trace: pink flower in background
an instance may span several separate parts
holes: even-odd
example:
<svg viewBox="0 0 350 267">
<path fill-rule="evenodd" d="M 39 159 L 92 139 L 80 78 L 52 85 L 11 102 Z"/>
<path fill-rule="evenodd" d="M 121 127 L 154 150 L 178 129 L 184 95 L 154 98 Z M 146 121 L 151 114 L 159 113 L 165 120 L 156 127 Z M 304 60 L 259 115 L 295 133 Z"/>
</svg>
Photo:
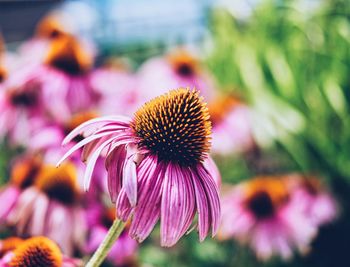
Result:
<svg viewBox="0 0 350 267">
<path fill-rule="evenodd" d="M 115 218 L 115 208 L 107 208 L 100 204 L 95 201 L 94 204 L 89 206 L 86 211 L 88 222 L 89 236 L 86 247 L 86 252 L 91 253 L 95 252 L 107 234 L 108 230 L 111 226 Z M 123 266 L 134 263 L 136 259 L 136 255 L 138 248 L 138 243 L 134 240 L 130 238 L 127 232 L 129 230 L 125 229 L 124 230 L 116 242 L 111 249 L 108 255 L 107 259 L 115 265 L 112 266 Z"/>
<path fill-rule="evenodd" d="M 69 25 L 63 23 L 63 19 L 57 14 L 49 14 L 40 20 L 36 28 L 34 36 L 30 39 L 21 44 L 18 52 L 20 56 L 22 64 L 39 64 L 44 61 L 46 55 L 49 49 L 52 40 L 61 36 L 69 34 L 70 30 Z"/>
<path fill-rule="evenodd" d="M 182 87 L 196 88 L 200 93 L 204 97 L 205 101 L 210 101 L 215 95 L 215 86 L 212 77 L 205 71 L 196 58 L 195 58 L 185 50 L 178 50 L 164 57 L 154 57 L 145 62 L 140 68 L 138 72 L 138 82 L 139 84 L 138 89 L 142 95 L 143 101 L 147 101 L 159 95 L 166 93 L 170 89 Z"/>
<path fill-rule="evenodd" d="M 33 70 L 40 78 L 42 89 L 52 101 L 50 105 L 58 105 L 56 110 L 59 114 L 54 114 L 68 119 L 70 115 L 83 111 L 87 109 L 90 110 L 95 107 L 99 99 L 99 94 L 93 91 L 89 81 L 89 72 L 93 63 L 93 56 L 86 51 L 85 52 L 77 40 L 71 36 L 62 36 L 53 40 L 45 60 L 45 64 L 33 69 Z"/>
<path fill-rule="evenodd" d="M 99 94 L 93 91 L 90 85 L 90 81 L 89 76 L 93 61 L 92 55 L 83 49 L 78 41 L 73 37 L 69 35 L 60 35 L 52 40 L 44 60 L 41 64 L 28 64 L 14 73 L 9 78 L 10 82 L 6 84 L 10 91 L 14 88 L 22 93 L 31 93 L 36 95 L 38 99 L 36 103 L 35 107 L 45 111 L 45 115 L 50 117 L 51 120 L 62 123 L 66 122 L 73 114 L 92 109 L 96 106 L 99 100 Z"/>
<path fill-rule="evenodd" d="M 261 177 L 241 184 L 235 187 L 223 197 L 222 202 L 223 209 L 222 218 L 222 223 L 219 236 L 224 239 L 230 238 L 234 238 L 244 244 L 248 244 L 255 252 L 258 258 L 265 261 L 273 256 L 279 256 L 285 259 L 291 258 L 295 249 L 303 253 L 308 251 L 311 242 L 317 233 L 317 228 L 304 213 L 300 206 L 290 200 L 291 196 L 285 181 L 276 177 Z"/>
<path fill-rule="evenodd" d="M 0 210 L 0 223 L 4 224 L 5 221 L 11 211 L 18 201 L 18 199 L 22 191 L 34 184 L 35 177 L 36 177 L 41 168 L 42 164 L 40 157 L 36 156 L 25 156 L 17 159 L 14 163 L 11 169 L 10 180 L 6 186 L 1 189 L 0 194 L 0 203 L 2 203 L 2 207 Z"/>
<path fill-rule="evenodd" d="M 7 135 L 12 143 L 25 145 L 28 141 L 30 133 L 33 129 L 40 128 L 43 123 L 48 119 L 45 108 L 46 107 L 43 95 L 38 82 L 33 79 L 27 77 L 28 72 L 24 71 L 19 71 L 14 74 L 9 76 L 5 82 L 4 87 L 0 92 L 0 125 L 2 126 L 0 130 L 0 136 L 3 137 Z"/>
<path fill-rule="evenodd" d="M 101 95 L 101 99 L 99 103 L 99 110 L 102 115 L 109 115 L 114 114 L 131 115 L 135 112 L 140 103 L 140 93 L 137 87 L 137 81 L 135 76 L 126 70 L 117 69 L 109 67 L 105 67 L 98 69 L 91 74 L 91 84 L 92 88 Z"/>
<path fill-rule="evenodd" d="M 200 241 L 204 240 L 210 230 L 215 234 L 219 225 L 220 211 L 220 205 L 217 186 L 213 178 L 217 170 L 213 170 L 208 164 L 202 164 L 207 160 L 210 147 L 210 139 L 211 127 L 208 110 L 197 91 L 186 89 L 178 89 L 156 98 L 147 103 L 136 112 L 132 120 L 127 117 L 117 116 L 104 117 L 86 122 L 71 132 L 63 143 L 67 143 L 77 135 L 82 134 L 87 137 L 77 144 L 62 158 L 61 162 L 80 147 L 84 147 L 82 155 L 82 159 L 87 162 L 87 168 L 85 174 L 85 188 L 89 187 L 90 182 L 96 160 L 102 154 L 106 156 L 106 166 L 108 173 L 108 186 L 112 200 L 116 202 L 117 216 L 124 221 L 132 219 L 129 234 L 134 238 L 141 242 L 148 236 L 160 218 L 161 224 L 161 245 L 166 246 L 173 246 L 190 227 L 196 213 L 198 213 L 198 227 Z"/>
<path fill-rule="evenodd" d="M 231 96 L 226 96 L 224 97 L 218 98 L 209 104 L 209 110 L 213 127 L 212 132 L 212 153 L 225 156 L 232 154 L 246 151 L 253 147 L 254 142 L 253 139 L 251 126 L 252 124 L 249 117 L 250 109 L 237 99 Z"/>
<path fill-rule="evenodd" d="M 311 221 L 317 227 L 330 223 L 336 219 L 339 212 L 339 208 L 335 199 L 330 192 L 327 191 L 320 178 L 312 177 L 307 177 L 300 175 L 293 175 L 287 176 L 287 181 L 292 188 L 293 192 L 291 201 L 295 202 L 305 214 Z"/>
<path fill-rule="evenodd" d="M 8 243 L 13 242 L 11 250 L 0 259 L 0 267 L 39 267 L 43 266 L 48 267 L 75 267 L 82 266 L 82 262 L 79 260 L 67 257 L 63 255 L 59 247 L 51 240 L 43 236 L 37 236 L 24 240 L 20 240 L 12 238 L 11 240 L 4 240 Z"/>
<path fill-rule="evenodd" d="M 14 226 L 18 234 L 28 236 L 45 235 L 59 244 L 63 252 L 68 255 L 72 255 L 74 249 L 82 249 L 86 230 L 83 211 L 79 204 L 80 192 L 77 177 L 76 169 L 72 163 L 66 163 L 59 168 L 49 165 L 44 165 L 35 177 L 30 186 L 20 191 L 5 219 L 6 223 L 11 226 Z"/>
</svg>

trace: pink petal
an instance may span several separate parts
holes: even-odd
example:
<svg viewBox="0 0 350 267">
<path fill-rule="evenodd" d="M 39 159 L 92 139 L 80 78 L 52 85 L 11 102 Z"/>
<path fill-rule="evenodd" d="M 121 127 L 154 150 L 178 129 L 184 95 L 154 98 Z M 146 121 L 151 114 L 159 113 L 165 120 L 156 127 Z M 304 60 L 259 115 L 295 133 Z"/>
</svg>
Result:
<svg viewBox="0 0 350 267">
<path fill-rule="evenodd" d="M 123 116 L 106 116 L 104 117 L 92 119 L 88 121 L 83 123 L 76 128 L 70 133 L 67 135 L 63 141 L 63 144 L 67 144 L 69 142 L 75 137 L 80 134 L 81 134 L 85 131 L 89 130 L 90 131 L 94 131 L 98 129 L 108 123 L 114 123 L 117 125 L 128 127 L 130 123 L 130 118 Z"/>
<path fill-rule="evenodd" d="M 109 154 L 106 160 L 106 167 L 108 175 L 108 188 L 111 199 L 114 202 L 116 202 L 117 197 L 121 189 L 122 185 L 122 180 L 123 168 L 125 160 L 126 154 L 126 150 L 125 146 L 118 146 L 114 151 Z"/>
<path fill-rule="evenodd" d="M 0 220 L 3 221 L 8 215 L 15 205 L 20 193 L 19 189 L 13 186 L 9 186 L 0 193 L 0 202 L 2 206 L 0 210 Z"/>
<path fill-rule="evenodd" d="M 161 245 L 168 247 L 173 246 L 187 230 L 190 226 L 194 216 L 195 206 L 195 197 L 192 183 L 190 181 L 190 175 L 186 175 L 186 171 L 178 166 L 169 164 L 165 173 L 165 178 L 163 187 L 161 209 Z"/>
<path fill-rule="evenodd" d="M 141 242 L 148 236 L 154 227 L 158 220 L 160 215 L 161 197 L 162 187 L 164 174 L 165 170 L 165 166 L 158 163 L 157 168 L 151 173 L 146 172 L 144 173 L 138 173 L 140 182 L 139 187 L 139 199 L 138 204 L 135 208 L 134 215 L 129 234 L 138 241 Z M 155 158 L 153 164 L 156 166 L 157 162 Z"/>
<path fill-rule="evenodd" d="M 216 235 L 217 232 L 220 224 L 221 212 L 221 206 L 219 197 L 219 193 L 217 185 L 213 179 L 204 167 L 200 165 L 198 168 L 198 173 L 200 177 L 205 191 L 208 199 L 208 202 L 210 209 L 211 218 L 212 236 Z"/>
<path fill-rule="evenodd" d="M 134 161 L 133 160 L 133 156 L 134 155 L 130 156 L 128 160 L 127 160 L 123 170 L 123 188 L 124 188 L 130 202 L 131 206 L 135 207 L 137 200 L 137 182 L 136 165 Z"/>
</svg>

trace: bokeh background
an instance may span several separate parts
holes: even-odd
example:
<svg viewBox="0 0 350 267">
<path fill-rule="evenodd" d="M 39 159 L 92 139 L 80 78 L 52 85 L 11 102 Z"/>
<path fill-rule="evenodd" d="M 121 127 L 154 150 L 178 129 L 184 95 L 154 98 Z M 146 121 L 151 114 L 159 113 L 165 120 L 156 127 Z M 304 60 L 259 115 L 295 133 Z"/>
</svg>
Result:
<svg viewBox="0 0 350 267">
<path fill-rule="evenodd" d="M 319 178 L 339 205 L 339 216 L 331 222 L 321 226 L 307 253 L 301 254 L 296 252 L 291 259 L 283 260 L 277 256 L 265 261 L 260 261 L 252 250 L 232 239 L 222 240 L 208 238 L 201 244 L 195 232 L 183 237 L 175 247 L 168 249 L 159 247 L 159 233 L 156 229 L 150 238 L 140 245 L 135 266 L 211 266 L 328 267 L 350 267 L 350 117 L 350 0 L 296 0 L 282 1 L 278 0 L 212 1 L 179 0 L 97 1 L 82 1 L 0 1 L 0 26 L 7 51 L 15 53 L 21 45 L 34 35 L 37 23 L 52 10 L 59 10 L 64 22 L 69 22 L 73 34 L 94 44 L 96 51 L 95 68 L 99 67 L 111 57 L 118 59 L 119 64 L 126 65 L 131 73 L 137 73 L 147 60 L 164 55 L 178 47 L 185 48 L 196 56 L 214 81 L 216 91 L 223 95 L 233 95 L 249 109 L 249 125 L 254 145 L 222 155 L 218 152 L 214 157 L 222 176 L 222 184 L 233 186 L 256 176 L 267 176 L 291 173 L 312 174 Z M 3 185 L 8 181 L 12 160 L 26 150 L 21 146 L 14 146 L 3 138 L 0 153 L 0 175 Z M 3 236 L 9 236 L 5 230 Z"/>
</svg>

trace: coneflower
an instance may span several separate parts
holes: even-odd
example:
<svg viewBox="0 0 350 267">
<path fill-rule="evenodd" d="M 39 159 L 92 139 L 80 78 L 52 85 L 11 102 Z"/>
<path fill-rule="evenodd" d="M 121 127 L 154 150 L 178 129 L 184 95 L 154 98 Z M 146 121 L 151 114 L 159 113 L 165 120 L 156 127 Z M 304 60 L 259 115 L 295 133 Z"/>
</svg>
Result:
<svg viewBox="0 0 350 267">
<path fill-rule="evenodd" d="M 214 80 L 201 64 L 197 58 L 189 52 L 184 49 L 178 49 L 162 57 L 154 57 L 145 62 L 140 68 L 137 74 L 138 82 L 139 83 L 138 88 L 143 99 L 147 101 L 157 96 L 168 92 L 168 88 L 191 87 L 197 88 L 206 101 L 210 101 L 216 94 Z"/>
<path fill-rule="evenodd" d="M 317 228 L 304 213 L 301 206 L 294 201 L 291 201 L 293 192 L 281 177 L 258 177 L 235 187 L 223 197 L 222 202 L 223 209 L 222 220 L 219 237 L 225 239 L 233 237 L 242 243 L 249 245 L 255 252 L 259 259 L 266 260 L 274 256 L 280 256 L 284 259 L 288 259 L 292 257 L 294 249 L 298 250 L 303 253 L 308 251 L 311 242 L 317 233 Z"/>
<path fill-rule="evenodd" d="M 90 182 L 95 163 L 101 153 L 106 155 L 106 166 L 108 173 L 108 185 L 112 200 L 116 201 L 117 217 L 124 221 L 132 219 L 129 234 L 141 243 L 150 233 L 160 218 L 161 224 L 161 246 L 173 246 L 189 228 L 197 212 L 198 224 L 199 237 L 202 242 L 211 229 L 213 236 L 217 232 L 220 215 L 220 205 L 217 186 L 213 178 L 213 169 L 204 167 L 213 165 L 204 164 L 209 158 L 211 126 L 208 110 L 198 91 L 180 88 L 158 97 L 145 104 L 137 111 L 132 119 L 120 116 L 106 117 L 89 121 L 76 128 L 65 139 L 63 143 L 67 143 L 79 134 L 83 134 L 87 137 L 77 144 L 62 158 L 61 162 L 77 149 L 84 146 L 82 157 L 87 163 L 87 168 L 85 174 L 85 189 L 89 187 Z"/>
<path fill-rule="evenodd" d="M 80 195 L 76 168 L 72 163 L 68 162 L 59 168 L 46 164 L 42 166 L 29 187 L 27 187 L 19 193 L 11 209 L 7 214 L 5 220 L 8 225 L 14 226 L 18 234 L 34 236 L 37 235 L 44 235 L 50 238 L 59 244 L 65 254 L 71 255 L 75 248 L 81 249 L 84 241 L 86 228 L 83 211 L 78 202 Z"/>
<path fill-rule="evenodd" d="M 16 244 L 18 245 L 9 252 L 1 259 L 0 264 L 1 267 L 70 267 L 81 266 L 80 261 L 70 258 L 64 257 L 59 248 L 54 242 L 47 238 L 42 236 L 38 236 L 27 239 Z"/>
</svg>

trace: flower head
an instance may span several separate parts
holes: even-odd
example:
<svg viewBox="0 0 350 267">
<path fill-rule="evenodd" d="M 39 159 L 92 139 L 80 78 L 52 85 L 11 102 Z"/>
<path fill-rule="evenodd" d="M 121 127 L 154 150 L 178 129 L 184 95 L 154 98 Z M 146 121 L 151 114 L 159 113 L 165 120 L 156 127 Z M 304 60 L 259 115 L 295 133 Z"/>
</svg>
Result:
<svg viewBox="0 0 350 267">
<path fill-rule="evenodd" d="M 138 89 L 142 98 L 145 100 L 149 100 L 157 96 L 168 92 L 168 88 L 191 87 L 196 87 L 207 102 L 215 96 L 215 85 L 213 79 L 199 63 L 199 60 L 190 53 L 182 49 L 174 51 L 163 57 L 155 57 L 145 62 L 140 68 L 138 72 L 138 83 L 139 81 Z"/>
<path fill-rule="evenodd" d="M 200 240 L 204 239 L 211 228 L 213 235 L 217 231 L 220 214 L 220 206 L 217 186 L 212 176 L 217 174 L 217 169 L 213 170 L 213 164 L 205 164 L 208 159 L 210 144 L 210 124 L 208 111 L 197 91 L 181 88 L 154 99 L 147 103 L 136 112 L 133 119 L 119 116 L 101 118 L 89 121 L 76 128 L 66 138 L 64 142 L 68 142 L 77 135 L 83 134 L 87 137 L 77 144 L 62 158 L 61 162 L 72 153 L 84 145 L 82 157 L 87 163 L 87 169 L 85 173 L 85 187 L 88 188 L 95 163 L 100 154 L 105 154 L 109 190 L 112 200 L 116 202 L 118 218 L 126 221 L 131 217 L 130 235 L 141 242 L 148 236 L 159 218 L 161 222 L 161 242 L 163 246 L 173 246 L 189 228 L 198 210 L 198 227 Z"/>
<path fill-rule="evenodd" d="M 62 255 L 58 246 L 54 242 L 47 238 L 43 237 L 34 237 L 25 241 L 20 245 L 13 251 L 13 256 L 11 260 L 8 265 L 12 267 L 45 267 L 58 267 L 62 266 Z"/>
<path fill-rule="evenodd" d="M 208 110 L 206 106 L 199 97 L 197 92 L 182 89 L 169 92 L 167 95 L 162 95 L 147 103 L 136 112 L 131 127 L 138 138 L 139 136 L 139 146 L 148 149 L 152 155 L 156 155 L 159 160 L 163 160 L 169 162 L 176 162 L 182 165 L 187 166 L 197 162 L 202 162 L 209 152 L 210 146 L 211 123 L 210 123 Z"/>
<path fill-rule="evenodd" d="M 23 240 L 15 237 L 9 238 L 0 242 L 10 242 L 17 245 L 11 247 L 7 253 L 1 258 L 0 262 L 0 266 L 5 267 L 72 267 L 81 266 L 80 260 L 69 258 L 62 254 L 60 249 L 55 242 L 46 237 L 42 236 L 38 236 Z"/>
<path fill-rule="evenodd" d="M 254 250 L 260 259 L 266 260 L 276 255 L 286 259 L 291 258 L 293 254 L 293 250 L 296 249 L 304 253 L 308 251 L 311 242 L 317 233 L 317 228 L 303 211 L 300 205 L 293 200 L 292 192 L 284 179 L 280 177 L 259 177 L 241 184 L 235 187 L 223 197 L 222 201 L 223 209 L 222 224 L 220 230 L 220 238 L 235 238 L 242 243 L 247 244 Z"/>
<path fill-rule="evenodd" d="M 69 35 L 65 35 L 61 37 L 54 39 L 51 44 L 50 48 L 46 57 L 45 63 L 50 66 L 54 68 L 62 71 L 71 75 L 82 74 L 89 70 L 92 64 L 92 57 L 87 53 L 83 50 L 81 46 L 75 38 Z"/>
<path fill-rule="evenodd" d="M 79 204 L 80 192 L 77 177 L 76 169 L 72 163 L 68 162 L 59 168 L 46 164 L 43 165 L 33 178 L 30 179 L 30 185 L 26 183 L 19 183 L 27 186 L 16 191 L 17 195 L 14 195 L 12 203 L 4 217 L 5 222 L 9 225 L 14 226 L 16 230 L 19 234 L 32 236 L 39 235 L 43 235 L 47 236 L 59 244 L 65 253 L 69 255 L 73 252 L 74 248 L 80 249 L 84 240 L 85 232 L 84 214 Z M 16 182 L 21 180 L 16 178 Z"/>
</svg>

